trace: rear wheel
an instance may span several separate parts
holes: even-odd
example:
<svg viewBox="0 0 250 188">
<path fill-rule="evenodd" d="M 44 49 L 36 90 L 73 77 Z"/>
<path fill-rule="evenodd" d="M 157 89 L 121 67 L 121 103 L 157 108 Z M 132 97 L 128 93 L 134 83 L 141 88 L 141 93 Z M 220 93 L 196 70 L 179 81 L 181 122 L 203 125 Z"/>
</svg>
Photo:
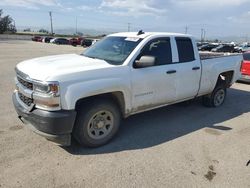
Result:
<svg viewBox="0 0 250 188">
<path fill-rule="evenodd" d="M 203 103 L 205 106 L 212 107 L 217 107 L 221 106 L 224 102 L 226 97 L 226 87 L 221 85 L 222 86 L 217 86 L 210 95 L 207 95 L 203 97 Z"/>
<path fill-rule="evenodd" d="M 116 104 L 111 101 L 105 100 L 95 100 L 94 102 L 87 104 L 89 105 L 84 105 L 79 109 L 76 121 L 74 130 L 73 132 L 74 136 L 80 144 L 89 147 L 97 147 L 105 144 L 113 138 L 117 132 L 119 128 L 121 115 L 119 109 Z"/>
</svg>

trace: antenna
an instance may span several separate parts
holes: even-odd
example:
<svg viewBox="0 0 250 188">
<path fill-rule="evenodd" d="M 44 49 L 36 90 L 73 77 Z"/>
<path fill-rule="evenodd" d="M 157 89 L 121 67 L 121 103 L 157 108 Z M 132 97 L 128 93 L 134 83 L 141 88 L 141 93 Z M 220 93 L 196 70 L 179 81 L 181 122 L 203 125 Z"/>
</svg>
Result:
<svg viewBox="0 0 250 188">
<path fill-rule="evenodd" d="M 141 30 L 136 34 L 139 35 L 146 33 L 142 31 L 144 30 Z"/>
</svg>

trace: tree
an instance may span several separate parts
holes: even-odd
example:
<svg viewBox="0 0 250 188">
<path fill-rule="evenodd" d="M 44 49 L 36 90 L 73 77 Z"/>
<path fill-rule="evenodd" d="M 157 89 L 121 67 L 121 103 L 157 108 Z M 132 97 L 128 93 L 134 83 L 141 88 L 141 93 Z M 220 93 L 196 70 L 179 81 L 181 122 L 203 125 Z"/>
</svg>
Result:
<svg viewBox="0 0 250 188">
<path fill-rule="evenodd" d="M 14 24 L 11 23 L 14 21 L 9 15 L 3 17 L 2 14 L 3 14 L 3 10 L 1 8 L 0 10 L 0 34 L 4 33 L 5 32 L 9 32 L 14 33 L 16 32 L 16 28 Z"/>
<path fill-rule="evenodd" d="M 26 32 L 31 32 L 31 29 L 29 28 L 27 28 L 22 31 Z"/>
<path fill-rule="evenodd" d="M 44 29 L 40 29 L 39 32 L 42 33 L 48 33 L 46 34 L 50 33 L 48 31 Z"/>
</svg>

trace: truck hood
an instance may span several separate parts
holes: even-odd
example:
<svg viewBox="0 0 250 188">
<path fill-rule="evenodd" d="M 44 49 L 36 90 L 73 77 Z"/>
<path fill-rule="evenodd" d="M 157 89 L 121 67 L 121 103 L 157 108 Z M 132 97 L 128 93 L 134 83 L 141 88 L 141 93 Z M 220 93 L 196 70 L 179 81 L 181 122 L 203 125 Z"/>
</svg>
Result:
<svg viewBox="0 0 250 188">
<path fill-rule="evenodd" d="M 73 54 L 64 54 L 66 55 L 61 55 L 49 56 L 38 58 L 27 60 L 22 62 L 17 65 L 17 69 L 27 75 L 32 79 L 43 81 L 49 81 L 52 75 L 54 77 L 66 74 L 77 72 L 85 71 L 89 70 L 100 69 L 108 67 L 112 67 L 115 65 L 111 65 L 106 62 L 107 61 L 102 60 L 89 58 L 81 55 Z"/>
</svg>

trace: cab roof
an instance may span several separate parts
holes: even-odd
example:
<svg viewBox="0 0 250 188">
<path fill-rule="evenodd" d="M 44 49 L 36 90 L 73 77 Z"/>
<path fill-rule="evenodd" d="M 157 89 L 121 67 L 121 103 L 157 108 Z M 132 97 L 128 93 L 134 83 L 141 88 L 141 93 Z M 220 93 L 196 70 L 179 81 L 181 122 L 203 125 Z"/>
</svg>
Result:
<svg viewBox="0 0 250 188">
<path fill-rule="evenodd" d="M 138 34 L 138 32 L 120 32 L 122 33 L 117 33 L 111 34 L 108 36 L 124 37 L 132 37 L 141 38 L 143 39 L 149 36 L 155 35 L 156 36 L 163 36 L 161 35 L 168 36 L 190 37 L 192 36 L 190 35 L 178 33 L 161 32 L 146 32 L 142 34 Z"/>
</svg>

